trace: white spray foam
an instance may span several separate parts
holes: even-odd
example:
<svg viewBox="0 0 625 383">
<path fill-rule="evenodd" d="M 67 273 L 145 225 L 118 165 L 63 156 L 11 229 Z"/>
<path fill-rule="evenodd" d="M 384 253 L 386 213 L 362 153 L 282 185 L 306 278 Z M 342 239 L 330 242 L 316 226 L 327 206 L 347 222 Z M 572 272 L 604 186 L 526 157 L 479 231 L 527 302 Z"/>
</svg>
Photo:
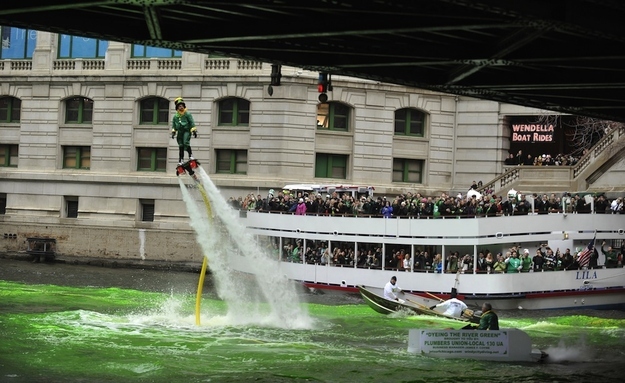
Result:
<svg viewBox="0 0 625 383">
<path fill-rule="evenodd" d="M 198 241 L 208 260 L 209 267 L 215 280 L 218 295 L 228 304 L 227 317 L 231 325 L 257 325 L 296 329 L 307 329 L 313 327 L 312 320 L 300 302 L 293 283 L 281 272 L 279 263 L 269 257 L 240 222 L 236 211 L 232 209 L 204 170 L 200 167 L 196 171 L 199 175 L 210 202 L 210 206 L 215 218 L 207 217 L 206 207 L 198 204 L 185 185 L 179 180 L 183 196 L 191 221 L 191 225 L 196 232 Z M 254 273 L 250 275 L 235 271 L 229 265 L 229 257 L 233 254 L 241 254 Z"/>
<path fill-rule="evenodd" d="M 548 348 L 544 350 L 549 356 L 549 363 L 576 362 L 590 362 L 594 360 L 595 354 L 586 343 L 586 339 L 582 336 L 575 344 L 566 344 L 564 340 L 560 340 L 559 344 Z"/>
</svg>

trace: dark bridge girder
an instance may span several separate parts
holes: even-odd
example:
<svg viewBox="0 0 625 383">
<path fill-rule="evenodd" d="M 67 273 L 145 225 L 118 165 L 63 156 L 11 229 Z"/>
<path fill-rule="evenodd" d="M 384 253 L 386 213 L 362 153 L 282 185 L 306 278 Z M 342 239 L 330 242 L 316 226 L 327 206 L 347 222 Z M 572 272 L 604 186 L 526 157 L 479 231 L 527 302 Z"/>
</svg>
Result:
<svg viewBox="0 0 625 383">
<path fill-rule="evenodd" d="M 625 122 L 625 10 L 625 3 L 617 0 L 475 0 L 308 0 L 303 2 L 279 0 L 203 1 L 167 0 L 126 0 L 92 1 L 26 0 L 19 2 L 6 2 L 0 10 L 0 25 L 4 25 L 206 53 L 212 53 L 339 74 L 569 113 Z"/>
</svg>

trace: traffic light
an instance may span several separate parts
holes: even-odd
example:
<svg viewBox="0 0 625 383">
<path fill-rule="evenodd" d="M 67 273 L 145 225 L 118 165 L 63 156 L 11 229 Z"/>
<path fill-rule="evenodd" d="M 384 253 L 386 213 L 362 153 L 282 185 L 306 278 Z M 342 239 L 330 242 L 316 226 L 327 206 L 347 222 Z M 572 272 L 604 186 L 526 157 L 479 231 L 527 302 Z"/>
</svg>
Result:
<svg viewBox="0 0 625 383">
<path fill-rule="evenodd" d="M 327 92 L 332 90 L 331 79 L 330 75 L 327 73 L 320 72 L 319 74 L 318 83 L 318 92 L 320 93 L 318 98 L 320 102 L 325 103 L 328 99 Z"/>
<path fill-rule="evenodd" d="M 274 91 L 272 86 L 280 86 L 281 84 L 281 65 L 277 64 L 272 64 L 271 78 L 270 83 L 267 89 L 269 95 L 272 96 Z"/>
<path fill-rule="evenodd" d="M 319 73 L 318 86 L 318 92 L 321 93 L 325 93 L 328 91 L 329 83 L 329 77 L 328 73 Z"/>
<path fill-rule="evenodd" d="M 274 86 L 280 86 L 281 76 L 281 65 L 277 64 L 272 64 L 271 81 L 271 85 Z"/>
</svg>

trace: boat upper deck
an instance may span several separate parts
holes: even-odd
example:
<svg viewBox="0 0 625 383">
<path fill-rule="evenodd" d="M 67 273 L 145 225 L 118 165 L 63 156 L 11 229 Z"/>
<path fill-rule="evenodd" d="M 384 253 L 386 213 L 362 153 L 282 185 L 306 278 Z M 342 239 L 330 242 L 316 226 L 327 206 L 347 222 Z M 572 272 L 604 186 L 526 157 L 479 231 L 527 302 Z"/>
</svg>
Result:
<svg viewBox="0 0 625 383">
<path fill-rule="evenodd" d="M 590 241 L 596 235 L 596 239 L 617 240 L 625 240 L 625 217 L 620 214 L 532 214 L 521 216 L 501 216 L 460 219 L 456 217 L 429 219 L 411 217 L 393 218 L 310 215 L 303 216 L 286 213 L 258 212 L 250 211 L 241 218 L 244 225 L 255 235 L 316 240 L 425 245 L 480 245 L 535 242 L 544 243 L 555 240 Z"/>
</svg>

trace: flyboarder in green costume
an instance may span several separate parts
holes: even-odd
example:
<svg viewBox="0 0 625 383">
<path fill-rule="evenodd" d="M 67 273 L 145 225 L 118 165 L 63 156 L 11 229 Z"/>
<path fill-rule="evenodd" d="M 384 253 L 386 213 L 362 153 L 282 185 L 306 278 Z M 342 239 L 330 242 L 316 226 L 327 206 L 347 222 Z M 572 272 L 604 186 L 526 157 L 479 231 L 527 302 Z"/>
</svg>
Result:
<svg viewBox="0 0 625 383">
<path fill-rule="evenodd" d="M 176 138 L 179 148 L 179 165 L 184 164 L 184 153 L 186 150 L 189 156 L 189 160 L 193 160 L 192 151 L 190 144 L 191 135 L 193 134 L 194 138 L 197 138 L 197 129 L 192 115 L 187 110 L 183 97 L 179 97 L 174 100 L 176 110 L 176 114 L 173 116 L 172 123 L 172 138 Z"/>
</svg>

